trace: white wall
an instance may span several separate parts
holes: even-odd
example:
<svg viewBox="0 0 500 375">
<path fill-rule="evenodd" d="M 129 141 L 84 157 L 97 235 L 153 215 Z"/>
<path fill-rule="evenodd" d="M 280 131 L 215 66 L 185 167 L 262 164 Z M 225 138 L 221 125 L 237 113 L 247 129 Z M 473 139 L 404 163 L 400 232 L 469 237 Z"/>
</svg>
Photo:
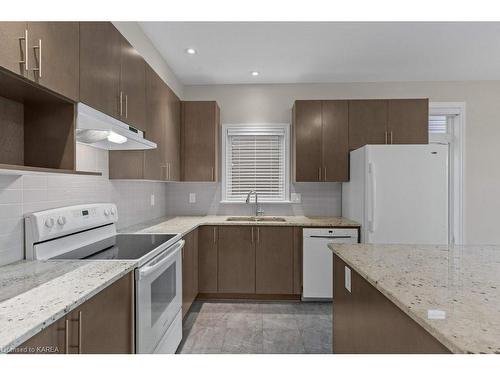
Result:
<svg viewBox="0 0 500 375">
<path fill-rule="evenodd" d="M 121 228 L 166 215 L 166 184 L 162 182 L 136 181 L 109 181 L 108 176 L 108 152 L 83 145 L 77 144 L 77 170 L 98 171 L 102 172 L 103 176 L 94 176 L 51 174 L 30 174 L 22 176 L 8 175 L 0 175 L 0 266 L 22 259 L 24 255 L 24 235 L 23 216 L 32 212 L 70 205 L 105 202 L 113 202 L 117 204 L 119 216 L 118 227 Z M 150 206 L 150 194 L 155 194 L 155 207 Z"/>
<path fill-rule="evenodd" d="M 228 85 L 206 86 L 186 86 L 184 92 L 184 100 L 217 100 L 221 108 L 222 123 L 269 122 L 290 122 L 292 102 L 297 99 L 338 99 L 361 98 L 401 98 L 428 97 L 432 101 L 466 102 L 465 182 L 465 203 L 464 233 L 466 243 L 500 243 L 500 231 L 497 226 L 500 209 L 500 169 L 497 164 L 500 159 L 500 81 L 475 82 L 416 82 L 370 83 L 302 84 L 278 85 Z"/>
<path fill-rule="evenodd" d="M 179 98 L 183 99 L 184 86 L 178 79 L 156 48 L 145 34 L 137 22 L 113 22 L 113 24 L 118 30 L 139 53 L 144 59 L 167 84 L 176 94 Z"/>
</svg>

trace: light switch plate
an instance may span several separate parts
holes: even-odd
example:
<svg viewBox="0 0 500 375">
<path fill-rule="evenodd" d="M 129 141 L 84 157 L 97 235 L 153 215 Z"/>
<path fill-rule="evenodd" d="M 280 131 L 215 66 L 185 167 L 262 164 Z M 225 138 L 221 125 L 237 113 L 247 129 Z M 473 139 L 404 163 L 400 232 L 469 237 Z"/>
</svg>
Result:
<svg viewBox="0 0 500 375">
<path fill-rule="evenodd" d="M 351 269 L 346 266 L 345 267 L 345 289 L 349 291 L 351 294 Z"/>
<path fill-rule="evenodd" d="M 194 193 L 189 193 L 189 203 L 196 203 L 196 194 Z"/>
<path fill-rule="evenodd" d="M 301 203 L 301 194 L 299 193 L 291 193 L 291 199 L 292 203 Z"/>
<path fill-rule="evenodd" d="M 150 196 L 150 203 L 151 207 L 155 206 L 155 196 L 156 195 L 152 194 Z"/>
</svg>

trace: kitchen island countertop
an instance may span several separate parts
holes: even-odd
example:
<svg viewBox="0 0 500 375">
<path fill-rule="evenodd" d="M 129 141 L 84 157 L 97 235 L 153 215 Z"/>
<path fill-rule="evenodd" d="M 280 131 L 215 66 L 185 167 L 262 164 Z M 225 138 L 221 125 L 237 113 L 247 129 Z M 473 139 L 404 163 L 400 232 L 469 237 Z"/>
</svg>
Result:
<svg viewBox="0 0 500 375">
<path fill-rule="evenodd" d="M 500 246 L 394 245 L 359 244 L 329 244 L 330 249 L 349 266 L 445 346 L 453 353 L 500 353 Z"/>
</svg>

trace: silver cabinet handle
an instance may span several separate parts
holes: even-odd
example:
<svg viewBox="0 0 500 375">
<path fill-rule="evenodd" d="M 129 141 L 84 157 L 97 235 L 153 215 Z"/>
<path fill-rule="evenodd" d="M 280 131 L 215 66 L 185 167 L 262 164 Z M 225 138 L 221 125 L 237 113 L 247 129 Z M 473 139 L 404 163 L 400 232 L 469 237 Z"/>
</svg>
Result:
<svg viewBox="0 0 500 375">
<path fill-rule="evenodd" d="M 33 68 L 33 71 L 37 71 L 38 73 L 38 77 L 41 78 L 42 78 L 42 40 L 40 39 L 38 40 L 38 44 L 37 46 L 33 46 L 33 49 L 36 50 L 38 49 L 38 67 Z"/>
<path fill-rule="evenodd" d="M 168 165 L 168 180 L 171 180 L 171 167 L 170 163 L 166 164 Z"/>
<path fill-rule="evenodd" d="M 321 181 L 321 167 L 319 167 L 318 170 L 318 181 Z"/>
<path fill-rule="evenodd" d="M 125 118 L 128 118 L 128 95 L 125 95 Z"/>
<path fill-rule="evenodd" d="M 251 242 L 253 245 L 254 241 L 254 227 L 251 227 Z"/>
<path fill-rule="evenodd" d="M 214 172 L 214 167 L 212 167 L 211 170 L 211 181 L 215 181 Z"/>
<path fill-rule="evenodd" d="M 257 228 L 257 243 L 260 243 L 260 228 Z"/>
<path fill-rule="evenodd" d="M 65 354 L 69 354 L 69 320 L 67 319 L 65 319 Z"/>
<path fill-rule="evenodd" d="M 123 113 L 123 93 L 124 92 L 120 91 L 119 100 L 120 101 L 119 106 L 120 117 L 122 117 Z"/>
<path fill-rule="evenodd" d="M 323 176 L 325 183 L 327 180 L 327 169 L 328 168 L 324 167 L 324 176 Z"/>
<path fill-rule="evenodd" d="M 216 244 L 216 227 L 213 227 L 213 243 Z"/>
<path fill-rule="evenodd" d="M 82 354 L 82 311 L 79 311 L 78 324 L 78 353 L 81 354 Z"/>
<path fill-rule="evenodd" d="M 388 133 L 386 130 L 385 135 L 385 144 L 388 144 Z"/>
<path fill-rule="evenodd" d="M 393 144 L 393 133 L 391 130 L 390 135 L 390 144 Z"/>
<path fill-rule="evenodd" d="M 20 64 L 24 64 L 24 68 L 26 72 L 27 71 L 29 70 L 29 57 L 28 49 L 29 51 L 28 42 L 28 31 L 29 30 L 25 29 L 24 37 L 18 37 L 19 41 L 25 40 L 25 46 L 24 59 L 19 61 Z"/>
</svg>

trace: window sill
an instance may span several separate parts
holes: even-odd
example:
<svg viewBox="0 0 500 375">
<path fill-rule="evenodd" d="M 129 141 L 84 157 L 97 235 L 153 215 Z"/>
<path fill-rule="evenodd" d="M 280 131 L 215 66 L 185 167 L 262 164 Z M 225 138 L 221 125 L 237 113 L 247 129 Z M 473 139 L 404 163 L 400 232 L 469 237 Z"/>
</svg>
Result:
<svg viewBox="0 0 500 375">
<path fill-rule="evenodd" d="M 295 204 L 295 202 L 290 201 L 292 200 L 280 201 L 261 201 L 259 200 L 258 204 Z M 221 199 L 220 204 L 238 204 L 247 205 L 247 203 L 243 201 L 242 202 L 228 201 L 222 200 Z M 255 201 L 252 200 L 249 204 L 255 204 Z"/>
</svg>

